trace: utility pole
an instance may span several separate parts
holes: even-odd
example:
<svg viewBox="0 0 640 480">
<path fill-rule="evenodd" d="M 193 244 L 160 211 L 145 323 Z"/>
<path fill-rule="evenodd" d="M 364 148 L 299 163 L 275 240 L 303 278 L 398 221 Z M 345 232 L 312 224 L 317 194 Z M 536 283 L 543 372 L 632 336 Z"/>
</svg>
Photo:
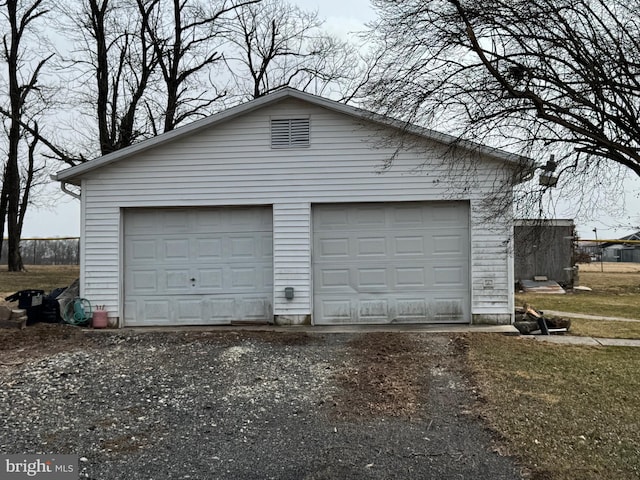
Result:
<svg viewBox="0 0 640 480">
<path fill-rule="evenodd" d="M 603 250 L 601 247 L 599 242 L 598 241 L 597 232 L 597 228 L 594 227 L 593 230 L 595 237 L 596 242 L 598 247 L 599 247 L 600 255 L 601 273 L 603 273 Z"/>
</svg>

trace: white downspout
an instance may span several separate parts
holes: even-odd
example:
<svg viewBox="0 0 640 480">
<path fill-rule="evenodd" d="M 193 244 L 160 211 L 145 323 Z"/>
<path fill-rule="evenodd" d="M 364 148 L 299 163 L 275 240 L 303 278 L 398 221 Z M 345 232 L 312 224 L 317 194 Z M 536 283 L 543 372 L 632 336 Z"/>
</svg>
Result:
<svg viewBox="0 0 640 480">
<path fill-rule="evenodd" d="M 80 198 L 81 200 L 81 195 L 72 191 L 67 188 L 67 186 L 66 182 L 62 181 L 60 183 L 61 189 L 63 192 L 79 200 Z"/>
</svg>

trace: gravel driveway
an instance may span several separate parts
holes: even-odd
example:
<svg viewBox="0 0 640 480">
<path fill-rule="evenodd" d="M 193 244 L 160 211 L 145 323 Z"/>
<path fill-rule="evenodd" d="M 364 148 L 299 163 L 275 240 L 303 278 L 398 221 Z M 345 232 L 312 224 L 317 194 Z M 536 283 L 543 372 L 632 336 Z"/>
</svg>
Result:
<svg viewBox="0 0 640 480">
<path fill-rule="evenodd" d="M 462 361 L 454 338 L 448 335 L 388 333 L 336 334 L 224 331 L 152 332 L 83 332 L 72 327 L 46 326 L 35 335 L 12 338 L 5 330 L 0 352 L 0 448 L 3 453 L 48 453 L 81 455 L 81 478 L 104 479 L 378 479 L 520 479 L 520 471 L 514 460 L 494 453 L 490 434 L 472 412 L 476 396 L 459 368 Z"/>
</svg>

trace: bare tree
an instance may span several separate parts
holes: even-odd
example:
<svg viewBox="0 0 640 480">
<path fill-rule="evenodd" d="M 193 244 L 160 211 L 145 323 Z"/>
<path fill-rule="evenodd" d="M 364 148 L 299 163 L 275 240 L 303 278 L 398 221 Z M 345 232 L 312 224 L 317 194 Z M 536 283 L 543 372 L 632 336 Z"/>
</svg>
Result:
<svg viewBox="0 0 640 480">
<path fill-rule="evenodd" d="M 257 98 L 284 86 L 290 86 L 322 95 L 330 88 L 340 89 L 340 82 L 352 79 L 355 74 L 355 50 L 348 42 L 337 39 L 322 30 L 323 22 L 316 12 L 305 11 L 297 6 L 278 0 L 265 0 L 259 3 L 249 4 L 237 9 L 233 20 L 229 24 L 228 38 L 235 47 L 225 57 L 240 94 L 252 98 Z"/>
<path fill-rule="evenodd" d="M 640 21 L 638 0 L 409 0 L 401 2 L 390 0 L 372 0 L 379 13 L 379 20 L 371 26 L 371 34 L 375 36 L 383 53 L 368 91 L 371 107 L 383 112 L 403 116 L 405 120 L 430 125 L 444 125 L 461 136 L 526 154 L 556 153 L 557 176 L 583 180 L 597 176 L 597 183 L 618 178 L 628 171 L 640 176 Z M 595 190 L 582 181 L 574 184 L 574 194 L 590 194 Z"/>
<path fill-rule="evenodd" d="M 134 0 L 82 0 L 81 2 L 71 1 L 59 6 L 65 16 L 64 29 L 70 40 L 74 41 L 76 48 L 69 54 L 68 69 L 76 72 L 80 96 L 95 121 L 100 154 L 104 155 L 132 144 L 152 134 L 145 106 L 146 95 L 158 79 L 154 78 L 158 61 L 155 51 L 144 31 L 147 12 L 140 12 Z"/>
<path fill-rule="evenodd" d="M 29 113 L 32 101 L 42 97 L 39 77 L 43 68 L 52 55 L 34 61 L 29 57 L 25 45 L 28 32 L 48 11 L 43 4 L 43 0 L 24 2 L 16 0 L 6 0 L 0 6 L 9 31 L 2 36 L 2 55 L 6 65 L 8 107 L 2 108 L 7 124 L 7 154 L 3 178 L 2 197 L 0 204 L 3 226 L 6 214 L 8 241 L 8 271 L 21 271 L 23 267 L 19 246 L 24 218 L 29 202 L 29 194 L 38 170 L 35 160 L 36 147 L 40 136 L 37 122 Z M 21 160 L 26 154 L 26 171 L 21 176 L 20 168 Z"/>
<path fill-rule="evenodd" d="M 255 3 L 260 0 L 236 1 L 221 0 L 208 2 L 196 0 L 137 0 L 138 6 L 144 21 L 145 32 L 155 52 L 164 84 L 165 105 L 155 105 L 162 118 L 162 132 L 170 131 L 187 120 L 205 116 L 211 113 L 212 106 L 226 94 L 211 77 L 214 69 L 222 60 L 222 41 L 221 30 L 225 16 L 236 9 L 245 5 Z M 147 105 L 150 112 L 154 110 L 152 103 Z M 160 127 L 155 125 L 154 130 L 159 131 Z"/>
</svg>

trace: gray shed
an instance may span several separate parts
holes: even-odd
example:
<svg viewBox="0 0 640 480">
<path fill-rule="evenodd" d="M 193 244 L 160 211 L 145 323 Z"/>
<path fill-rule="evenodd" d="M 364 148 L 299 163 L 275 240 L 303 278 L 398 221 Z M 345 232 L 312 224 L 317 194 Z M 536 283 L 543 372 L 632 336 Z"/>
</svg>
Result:
<svg viewBox="0 0 640 480">
<path fill-rule="evenodd" d="M 572 287 L 574 278 L 573 262 L 574 256 L 574 234 L 575 226 L 573 220 L 567 219 L 517 219 L 514 224 L 514 257 L 515 277 L 516 281 L 533 279 L 534 276 L 544 276 L 564 286 Z"/>
</svg>

